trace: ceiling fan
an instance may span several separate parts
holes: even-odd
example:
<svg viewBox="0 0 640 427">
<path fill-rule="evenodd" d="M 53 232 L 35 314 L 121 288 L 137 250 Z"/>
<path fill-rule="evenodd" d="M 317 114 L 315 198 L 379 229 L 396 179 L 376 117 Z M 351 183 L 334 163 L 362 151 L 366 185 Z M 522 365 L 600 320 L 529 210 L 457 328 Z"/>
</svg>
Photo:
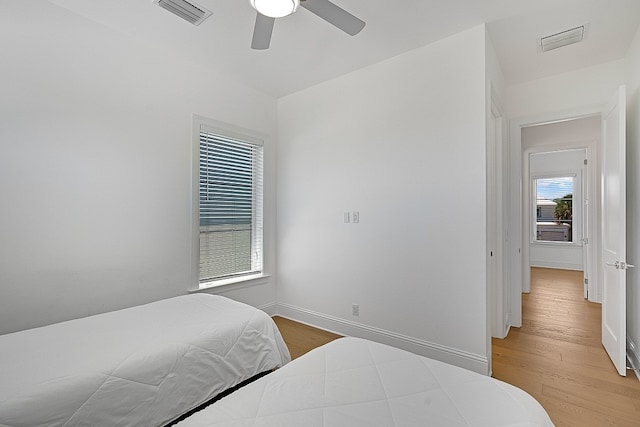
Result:
<svg viewBox="0 0 640 427">
<path fill-rule="evenodd" d="M 251 48 L 261 50 L 268 49 L 270 44 L 273 29 L 276 18 L 287 16 L 295 12 L 299 5 L 303 7 L 336 27 L 353 36 L 360 32 L 365 27 L 365 22 L 356 17 L 328 0 L 249 0 L 251 5 L 257 12 Z"/>
</svg>

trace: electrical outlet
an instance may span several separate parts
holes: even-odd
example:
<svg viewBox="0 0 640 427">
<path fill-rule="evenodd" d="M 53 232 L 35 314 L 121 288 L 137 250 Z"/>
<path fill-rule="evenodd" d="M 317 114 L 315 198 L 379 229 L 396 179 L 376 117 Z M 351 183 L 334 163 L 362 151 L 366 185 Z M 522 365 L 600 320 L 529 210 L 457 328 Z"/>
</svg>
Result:
<svg viewBox="0 0 640 427">
<path fill-rule="evenodd" d="M 358 211 L 354 211 L 352 214 L 352 222 L 355 223 L 359 223 L 359 213 Z"/>
<path fill-rule="evenodd" d="M 357 304 L 352 304 L 352 315 L 355 316 L 359 316 L 359 305 Z"/>
</svg>

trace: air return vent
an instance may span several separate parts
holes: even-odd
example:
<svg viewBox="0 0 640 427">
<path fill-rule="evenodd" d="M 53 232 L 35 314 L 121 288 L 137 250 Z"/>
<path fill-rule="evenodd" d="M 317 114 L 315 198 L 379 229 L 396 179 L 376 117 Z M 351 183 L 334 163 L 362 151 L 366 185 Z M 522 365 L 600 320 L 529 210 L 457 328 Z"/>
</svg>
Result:
<svg viewBox="0 0 640 427">
<path fill-rule="evenodd" d="M 154 0 L 153 2 L 166 10 L 195 25 L 199 25 L 213 13 L 210 11 L 194 3 L 183 0 Z"/>
<path fill-rule="evenodd" d="M 539 51 L 544 52 L 580 42 L 585 38 L 586 25 L 581 26 L 539 39 Z"/>
</svg>

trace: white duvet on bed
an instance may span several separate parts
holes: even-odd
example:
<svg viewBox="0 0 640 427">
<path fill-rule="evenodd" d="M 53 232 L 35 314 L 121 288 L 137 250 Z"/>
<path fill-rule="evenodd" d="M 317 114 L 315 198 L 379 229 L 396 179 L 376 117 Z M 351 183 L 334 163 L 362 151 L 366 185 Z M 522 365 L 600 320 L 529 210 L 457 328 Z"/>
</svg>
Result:
<svg viewBox="0 0 640 427">
<path fill-rule="evenodd" d="M 169 299 L 131 308 L 0 336 L 0 426 L 22 427 L 49 426 L 161 426 L 223 391 L 257 374 L 283 365 L 290 360 L 289 352 L 274 322 L 262 311 L 223 297 L 206 294 L 193 294 Z"/>
<path fill-rule="evenodd" d="M 237 426 L 346 427 L 441 426 L 445 427 L 466 426 L 498 427 L 503 426 L 553 426 L 547 414 L 537 401 L 520 389 L 489 377 L 388 346 L 357 338 L 342 338 L 314 350 L 276 371 L 246 386 L 179 423 L 178 427 L 217 426 L 233 427 Z"/>
</svg>

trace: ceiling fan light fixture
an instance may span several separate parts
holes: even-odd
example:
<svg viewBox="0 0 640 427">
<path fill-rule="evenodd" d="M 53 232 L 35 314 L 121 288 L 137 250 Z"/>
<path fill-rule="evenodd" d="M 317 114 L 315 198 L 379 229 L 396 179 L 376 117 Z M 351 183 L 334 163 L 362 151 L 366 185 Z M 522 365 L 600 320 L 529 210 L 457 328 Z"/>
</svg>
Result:
<svg viewBox="0 0 640 427">
<path fill-rule="evenodd" d="M 273 18 L 278 18 L 290 15 L 296 11 L 300 3 L 300 0 L 249 0 L 250 4 L 256 11 L 265 16 Z"/>
</svg>

